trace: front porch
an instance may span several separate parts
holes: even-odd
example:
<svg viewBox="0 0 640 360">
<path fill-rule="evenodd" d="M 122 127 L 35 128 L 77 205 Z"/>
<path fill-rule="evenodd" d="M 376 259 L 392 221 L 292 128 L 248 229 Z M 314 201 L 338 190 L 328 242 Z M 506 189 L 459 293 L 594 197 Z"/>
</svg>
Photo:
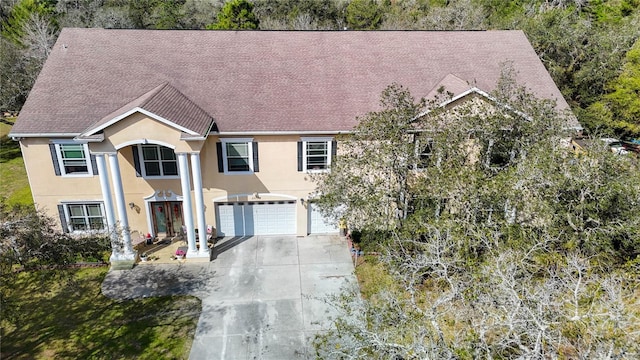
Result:
<svg viewBox="0 0 640 360">
<path fill-rule="evenodd" d="M 177 236 L 175 237 L 162 239 L 148 244 L 145 240 L 134 245 L 134 248 L 138 255 L 136 260 L 136 264 L 144 265 L 153 264 L 187 263 L 202 262 L 209 262 L 211 258 L 203 257 L 190 257 L 186 256 L 181 259 L 176 258 L 176 252 L 179 248 L 181 250 L 186 254 L 188 251 L 188 243 L 184 236 Z M 215 239 L 209 239 L 207 242 L 207 247 L 210 253 L 214 245 Z M 197 243 L 198 247 L 200 246 L 199 240 Z M 146 259 L 142 256 L 146 254 Z"/>
</svg>

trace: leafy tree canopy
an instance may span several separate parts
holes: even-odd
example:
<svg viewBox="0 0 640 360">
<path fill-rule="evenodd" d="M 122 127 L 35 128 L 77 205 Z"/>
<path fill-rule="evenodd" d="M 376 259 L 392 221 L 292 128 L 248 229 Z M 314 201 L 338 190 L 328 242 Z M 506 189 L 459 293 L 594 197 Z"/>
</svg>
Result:
<svg viewBox="0 0 640 360">
<path fill-rule="evenodd" d="M 375 0 L 352 0 L 346 8 L 346 18 L 347 24 L 350 29 L 361 30 L 371 30 L 379 28 L 382 18 L 382 12 Z"/>
<path fill-rule="evenodd" d="M 233 0 L 226 3 L 218 14 L 217 21 L 214 23 L 207 26 L 207 29 L 216 29 L 223 30 L 221 29 L 234 30 L 250 30 L 259 28 L 259 21 L 253 12 L 254 4 L 245 0 Z"/>
<path fill-rule="evenodd" d="M 33 0 L 22 0 L 13 7 L 7 20 L 2 25 L 2 36 L 16 44 L 21 46 L 25 46 L 24 40 L 27 24 L 34 14 L 45 16 L 49 15 L 54 10 L 47 1 Z"/>
</svg>

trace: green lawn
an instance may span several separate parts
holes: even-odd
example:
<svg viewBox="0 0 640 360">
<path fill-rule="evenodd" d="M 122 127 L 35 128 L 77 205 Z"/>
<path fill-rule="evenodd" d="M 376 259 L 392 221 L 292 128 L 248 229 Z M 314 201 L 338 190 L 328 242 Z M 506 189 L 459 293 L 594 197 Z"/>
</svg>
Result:
<svg viewBox="0 0 640 360">
<path fill-rule="evenodd" d="M 21 156 L 19 143 L 7 137 L 11 127 L 4 123 L 0 123 L 0 196 L 5 197 L 8 204 L 11 205 L 15 204 L 32 205 L 33 201 L 23 160 Z M 6 119 L 12 122 L 14 119 Z"/>
<path fill-rule="evenodd" d="M 101 283 L 107 271 L 106 267 L 75 270 L 25 272 L 20 274 L 7 290 L 3 312 L 0 359 L 49 359 L 54 358 L 77 359 L 187 359 L 201 308 L 200 299 L 185 296 L 161 297 L 124 301 L 115 301 L 103 296 L 100 291 Z"/>
</svg>

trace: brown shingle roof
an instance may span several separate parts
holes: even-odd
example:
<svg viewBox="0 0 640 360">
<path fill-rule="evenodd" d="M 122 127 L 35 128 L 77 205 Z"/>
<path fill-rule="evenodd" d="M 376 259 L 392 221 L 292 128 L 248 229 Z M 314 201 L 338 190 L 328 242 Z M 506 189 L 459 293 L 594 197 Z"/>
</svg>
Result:
<svg viewBox="0 0 640 360">
<path fill-rule="evenodd" d="M 416 97 L 426 96 L 449 73 L 485 91 L 491 91 L 499 78 L 502 64 L 510 61 L 517 72 L 518 81 L 541 97 L 556 99 L 561 110 L 569 107 L 523 33 L 519 31 L 471 31 L 441 32 L 415 31 L 363 32 L 353 31 L 318 32 L 258 31 L 165 31 L 143 30 L 63 29 L 12 131 L 13 135 L 59 133 L 77 135 L 161 84 L 168 83 L 191 103 L 213 118 L 220 132 L 325 131 L 349 131 L 355 124 L 357 116 L 378 109 L 380 92 L 393 82 L 406 86 Z M 179 110 L 163 108 L 177 119 Z"/>
<path fill-rule="evenodd" d="M 213 118 L 191 101 L 182 93 L 167 83 L 165 83 L 156 87 L 117 110 L 111 113 L 96 123 L 93 124 L 83 131 L 84 135 L 92 135 L 110 125 L 121 118 L 125 114 L 141 110 L 153 114 L 156 118 L 160 117 L 163 121 L 167 121 L 170 125 L 191 135 L 205 136 L 211 127 Z"/>
</svg>

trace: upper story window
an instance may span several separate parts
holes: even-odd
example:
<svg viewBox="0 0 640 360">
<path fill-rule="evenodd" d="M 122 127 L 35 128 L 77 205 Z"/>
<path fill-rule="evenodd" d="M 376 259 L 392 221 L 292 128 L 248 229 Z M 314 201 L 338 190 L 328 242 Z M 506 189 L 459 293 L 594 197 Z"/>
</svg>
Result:
<svg viewBox="0 0 640 360">
<path fill-rule="evenodd" d="M 67 203 L 59 206 L 61 218 L 67 223 L 62 225 L 70 232 L 79 231 L 102 230 L 106 229 L 106 225 L 103 208 L 101 203 Z"/>
<path fill-rule="evenodd" d="M 52 157 L 55 174 L 59 176 L 91 176 L 97 173 L 97 169 L 93 163 L 92 165 L 92 158 L 89 152 L 87 144 L 81 144 L 70 141 L 62 141 L 50 144 L 51 155 Z"/>
<path fill-rule="evenodd" d="M 145 177 L 174 177 L 178 176 L 178 168 L 175 153 L 173 149 L 164 146 L 156 145 L 148 145 L 138 145 L 140 148 L 139 153 L 141 158 L 143 175 Z"/>
<path fill-rule="evenodd" d="M 335 143 L 332 138 L 303 138 L 298 147 L 298 157 L 299 161 L 298 168 L 299 171 L 307 171 L 316 172 L 327 171 L 330 167 L 333 155 L 335 155 Z"/>
<path fill-rule="evenodd" d="M 221 139 L 221 143 L 218 144 L 218 159 L 219 171 L 228 174 L 249 174 L 258 171 L 258 144 L 250 138 L 229 138 L 227 139 Z"/>
<path fill-rule="evenodd" d="M 416 141 L 416 150 L 417 154 L 416 159 L 416 169 L 423 169 L 427 167 L 432 164 L 433 158 L 433 139 L 421 139 Z"/>
</svg>

